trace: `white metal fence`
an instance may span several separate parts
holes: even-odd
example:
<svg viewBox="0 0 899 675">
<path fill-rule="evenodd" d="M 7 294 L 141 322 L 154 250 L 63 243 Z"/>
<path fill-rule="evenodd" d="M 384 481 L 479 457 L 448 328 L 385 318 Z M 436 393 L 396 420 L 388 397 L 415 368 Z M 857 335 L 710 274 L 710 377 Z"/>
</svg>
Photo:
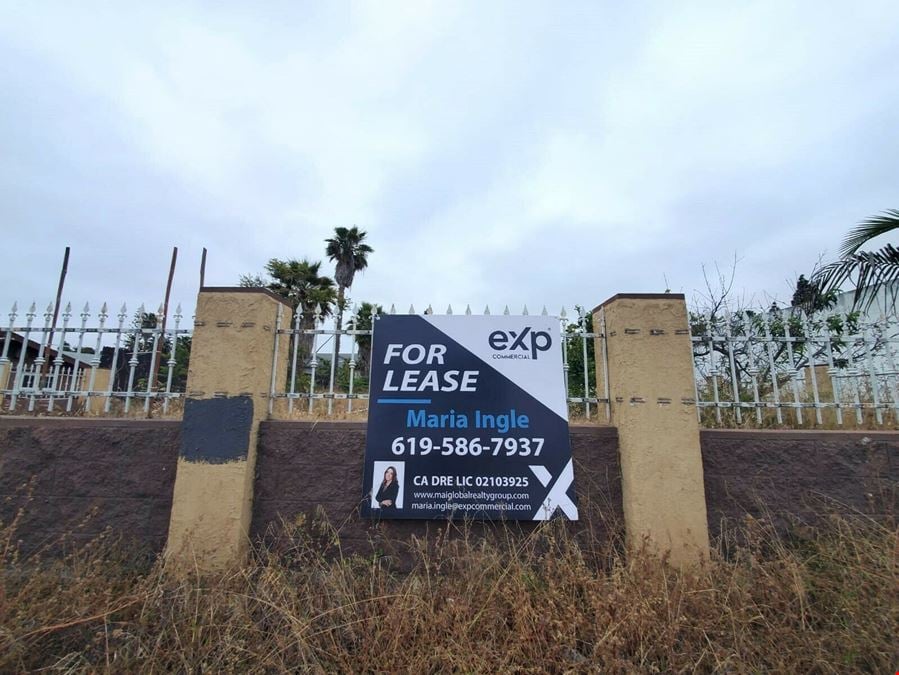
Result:
<svg viewBox="0 0 899 675">
<path fill-rule="evenodd" d="M 855 313 L 815 313 L 810 315 L 793 308 L 780 310 L 774 309 L 764 312 L 691 314 L 697 406 L 701 422 L 707 426 L 794 426 L 895 425 L 899 419 L 899 357 L 899 319 L 895 314 L 872 317 Z"/>
<path fill-rule="evenodd" d="M 874 318 L 850 313 L 808 315 L 791 309 L 690 315 L 697 412 L 703 426 L 726 427 L 753 426 L 837 426 L 896 427 L 899 423 L 899 318 L 895 313 Z M 104 305 L 94 313 L 87 304 L 77 314 L 69 304 L 62 308 L 54 326 L 52 304 L 40 313 L 33 304 L 22 313 L 15 304 L 0 328 L 0 412 L 17 414 L 178 414 L 185 391 L 192 332 L 184 323 L 180 306 L 165 318 L 163 308 L 149 314 L 143 305 L 131 313 L 124 305 L 114 314 Z M 274 417 L 326 416 L 363 416 L 367 413 L 372 326 L 379 308 L 348 308 L 340 331 L 321 309 L 296 314 L 288 326 L 283 315 L 274 335 L 273 359 L 278 359 L 278 342 L 288 341 L 287 377 L 282 381 L 272 377 L 268 412 Z M 609 422 L 608 368 L 601 366 L 598 384 L 596 360 L 605 361 L 603 326 L 593 326 L 593 315 L 578 307 L 558 313 L 565 383 L 572 420 Z M 274 361 L 273 373 L 286 365 Z M 335 355 L 339 335 L 340 354 Z"/>
<path fill-rule="evenodd" d="M 296 312 L 291 326 L 278 326 L 276 340 L 290 340 L 287 382 L 272 381 L 269 411 L 274 416 L 320 415 L 328 417 L 366 413 L 368 404 L 368 378 L 371 361 L 372 327 L 376 329 L 378 309 L 374 308 L 363 314 L 357 307 L 345 314 L 344 326 L 338 331 L 335 326 L 325 327 L 322 309 L 317 306 L 312 312 Z M 572 312 L 562 308 L 558 315 L 559 333 L 563 348 L 563 372 L 571 417 L 595 421 L 599 415 L 608 420 L 607 384 L 603 382 L 600 390 L 604 395 L 597 395 L 594 342 L 601 334 L 592 330 L 592 317 L 577 306 Z M 415 308 L 410 306 L 408 312 L 399 312 L 392 305 L 386 314 L 416 314 Z M 434 314 L 430 306 L 421 314 Z M 471 316 L 472 311 L 469 305 L 463 313 Z M 502 312 L 505 316 L 511 313 L 507 305 Z M 272 372 L 278 372 L 278 364 L 275 360 Z M 526 305 L 520 314 L 529 315 Z M 445 314 L 454 314 L 450 305 Z M 491 310 L 487 306 L 483 313 L 489 315 Z M 549 316 L 544 307 L 540 315 Z"/>
<path fill-rule="evenodd" d="M 105 303 L 94 313 L 87 303 L 76 315 L 69 303 L 61 310 L 54 325 L 54 308 L 52 304 L 40 313 L 34 303 L 23 312 L 14 304 L 0 333 L 0 409 L 8 413 L 50 413 L 127 414 L 139 406 L 148 415 L 155 406 L 163 413 L 168 413 L 171 402 L 184 396 L 191 330 L 181 327 L 183 316 L 179 305 L 168 318 L 161 307 L 154 313 L 148 313 L 142 304 L 133 315 L 124 304 L 113 316 Z"/>
<path fill-rule="evenodd" d="M 814 426 L 896 426 L 899 421 L 899 317 L 894 315 L 872 318 L 849 313 L 807 315 L 795 309 L 691 315 L 697 415 L 703 426 L 722 427 L 755 426 L 805 427 Z M 286 383 L 273 382 L 270 408 L 275 416 L 318 415 L 327 417 L 366 412 L 373 312 L 364 317 L 356 311 L 348 312 L 345 327 L 341 329 L 341 355 L 334 357 L 337 329 L 324 326 L 320 308 L 310 313 L 296 315 L 292 327 L 278 327 L 278 338 L 290 340 L 289 375 Z M 603 326 L 593 327 L 592 316 L 579 308 L 559 312 L 560 336 L 563 342 L 563 369 L 571 419 L 609 422 L 608 380 L 596 381 L 596 358 L 606 362 Z M 609 369 L 600 367 L 601 379 Z M 397 314 L 395 306 L 386 313 Z M 278 401 L 286 404 L 279 412 Z M 415 314 L 414 306 L 405 313 Z M 434 313 L 430 306 L 423 313 Z"/>
<path fill-rule="evenodd" d="M 81 370 L 77 372 L 75 366 L 64 366 L 44 373 L 41 367 L 33 363 L 24 365 L 21 371 L 15 366 L 10 369 L 2 388 L 12 390 L 18 380 L 21 391 L 41 391 L 74 392 L 79 391 L 85 387 L 84 379 L 85 371 Z"/>
</svg>

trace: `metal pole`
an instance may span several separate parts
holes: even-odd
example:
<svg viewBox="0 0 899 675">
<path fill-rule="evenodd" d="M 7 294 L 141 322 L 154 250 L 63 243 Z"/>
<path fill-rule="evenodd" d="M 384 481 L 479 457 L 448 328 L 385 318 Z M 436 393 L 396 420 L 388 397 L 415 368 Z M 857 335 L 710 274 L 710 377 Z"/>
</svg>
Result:
<svg viewBox="0 0 899 675">
<path fill-rule="evenodd" d="M 44 366 L 48 364 L 47 351 L 51 348 L 58 316 L 65 280 L 67 275 L 67 271 L 70 253 L 70 247 L 66 246 L 65 250 L 63 262 L 59 280 L 50 331 L 47 341 L 43 348 L 41 355 L 44 359 L 41 369 L 41 376 L 45 375 Z"/>
<path fill-rule="evenodd" d="M 173 249 L 166 289 L 164 301 L 162 308 L 161 329 L 156 337 L 155 356 L 153 369 L 151 375 L 151 385 L 152 391 L 156 391 L 157 387 L 158 372 L 161 364 L 161 355 L 162 347 L 165 337 L 166 323 L 171 290 L 177 260 L 178 248 L 173 246 Z M 176 345 L 173 340 L 172 350 L 174 351 Z M 173 338 L 176 342 L 177 337 Z"/>
<path fill-rule="evenodd" d="M 205 285 L 205 274 L 207 253 L 207 249 L 204 247 L 202 250 L 201 264 L 200 269 L 200 291 Z"/>
</svg>

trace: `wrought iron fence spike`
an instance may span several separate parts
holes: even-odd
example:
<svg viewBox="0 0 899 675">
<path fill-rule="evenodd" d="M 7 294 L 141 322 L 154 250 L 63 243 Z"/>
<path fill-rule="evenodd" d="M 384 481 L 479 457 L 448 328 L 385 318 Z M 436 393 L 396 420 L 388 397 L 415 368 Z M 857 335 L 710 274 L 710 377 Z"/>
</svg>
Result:
<svg viewBox="0 0 899 675">
<path fill-rule="evenodd" d="M 737 422 L 751 418 L 760 425 L 768 418 L 779 424 L 822 423 L 822 414 L 832 414 L 841 427 L 844 415 L 878 418 L 899 413 L 899 380 L 895 376 L 895 315 L 888 309 L 861 316 L 841 314 L 833 318 L 839 325 L 828 327 L 829 316 L 783 308 L 775 312 L 763 309 L 756 311 L 725 306 L 713 316 L 696 316 L 689 329 L 694 346 L 695 398 L 700 419 L 712 421 L 711 414 L 733 417 Z M 36 401 L 46 400 L 50 413 L 55 403 L 68 411 L 83 397 L 88 412 L 99 396 L 106 397 L 105 412 L 118 401 L 146 406 L 147 396 L 165 405 L 185 395 L 171 387 L 171 379 L 183 356 L 172 348 L 161 363 L 169 366 L 167 383 L 146 391 L 135 369 L 133 382 L 95 386 L 94 371 L 99 369 L 102 344 L 115 337 L 113 368 L 130 376 L 128 367 L 146 369 L 134 352 L 144 356 L 147 344 L 159 339 L 161 327 L 150 330 L 131 323 L 135 314 L 122 302 L 118 323 L 106 319 L 112 303 L 93 305 L 86 301 L 78 317 L 71 314 L 77 301 L 48 304 L 46 315 L 33 301 L 27 314 L 28 328 L 19 313 L 26 314 L 15 300 L 9 313 L 10 329 L 21 319 L 21 331 L 31 331 L 31 340 L 42 333 L 53 354 L 48 358 L 43 354 L 22 368 L 22 382 L 9 385 L 25 403 L 32 394 Z M 583 379 L 585 390 L 593 390 L 592 376 L 586 369 L 586 349 L 594 338 L 601 340 L 602 326 L 587 332 L 591 311 L 575 304 L 570 312 L 563 306 L 558 314 L 564 344 L 563 365 L 566 382 Z M 344 339 L 349 339 L 365 322 L 359 304 L 348 301 Z M 175 341 L 192 332 L 179 324 L 183 309 L 179 302 L 164 337 Z M 308 394 L 298 393 L 293 383 L 288 391 L 272 389 L 274 396 L 316 399 L 322 398 L 311 381 Z M 589 416 L 590 405 L 602 405 L 605 399 L 568 396 L 568 403 Z M 297 329 L 306 324 L 314 308 L 308 305 L 293 315 Z M 362 362 L 355 342 L 348 355 L 351 372 Z M 47 339 L 53 309 L 60 313 L 51 346 Z M 64 364 L 62 347 L 76 355 L 74 368 Z M 583 362 L 569 364 L 564 357 L 583 352 Z M 360 399 L 366 395 L 354 393 L 351 373 L 349 398 Z M 323 318 L 329 307 L 319 304 L 317 318 Z M 327 363 L 316 358 L 314 364 L 306 361 L 303 368 Z M 472 315 L 471 304 L 464 305 L 464 315 Z M 278 332 L 290 336 L 290 327 L 285 325 Z M 384 311 L 371 307 L 372 318 Z M 146 316 L 143 303 L 136 317 Z M 542 304 L 540 314 L 547 317 L 547 306 Z M 391 302 L 389 314 L 396 314 L 396 305 Z M 428 305 L 425 314 L 434 314 L 433 305 Z M 529 315 L 529 307 L 523 304 L 522 315 Z M 0 365 L 11 363 L 4 353 Z M 456 312 L 448 303 L 446 316 Z M 489 305 L 485 305 L 483 315 L 491 315 Z M 0 335 L 0 355 L 5 343 Z M 333 335 L 333 330 L 314 331 Z"/>
</svg>

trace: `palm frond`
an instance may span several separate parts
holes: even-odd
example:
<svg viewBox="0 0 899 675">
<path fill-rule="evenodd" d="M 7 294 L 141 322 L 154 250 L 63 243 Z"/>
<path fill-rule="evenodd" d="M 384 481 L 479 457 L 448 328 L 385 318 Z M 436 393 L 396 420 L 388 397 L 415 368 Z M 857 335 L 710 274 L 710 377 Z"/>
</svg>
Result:
<svg viewBox="0 0 899 675">
<path fill-rule="evenodd" d="M 840 256 L 844 258 L 856 253 L 864 244 L 873 238 L 899 228 L 899 209 L 887 209 L 882 214 L 867 219 L 859 224 L 847 234 L 842 243 Z"/>
<path fill-rule="evenodd" d="M 892 296 L 893 303 L 895 303 L 899 292 L 899 249 L 889 244 L 876 251 L 863 251 L 845 256 L 821 268 L 812 278 L 822 293 L 838 290 L 848 280 L 855 288 L 853 303 L 853 309 L 868 309 L 879 291 L 883 289 Z"/>
</svg>

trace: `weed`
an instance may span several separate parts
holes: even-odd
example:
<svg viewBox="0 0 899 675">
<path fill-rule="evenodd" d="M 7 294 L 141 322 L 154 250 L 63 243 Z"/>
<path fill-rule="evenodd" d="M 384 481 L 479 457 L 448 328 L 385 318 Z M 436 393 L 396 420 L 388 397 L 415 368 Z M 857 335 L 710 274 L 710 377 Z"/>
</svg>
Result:
<svg viewBox="0 0 899 675">
<path fill-rule="evenodd" d="M 500 527 L 488 538 L 451 525 L 429 540 L 413 539 L 407 546 L 412 568 L 399 572 L 380 556 L 345 556 L 332 547 L 323 555 L 322 542 L 334 534 L 327 522 L 286 523 L 278 546 L 258 547 L 247 564 L 212 575 L 174 574 L 161 563 L 134 558 L 125 543 L 103 538 L 61 559 L 33 558 L 8 549 L 3 557 L 0 614 L 0 671 L 48 670 L 72 672 L 637 672 L 892 672 L 898 662 L 894 637 L 899 633 L 899 579 L 897 572 L 897 531 L 893 525 L 835 515 L 818 528 L 802 528 L 784 537 L 763 521 L 750 520 L 728 538 L 742 544 L 691 569 L 678 570 L 642 550 L 625 555 L 616 536 L 584 543 L 559 522 L 550 522 L 527 534 Z"/>
</svg>

